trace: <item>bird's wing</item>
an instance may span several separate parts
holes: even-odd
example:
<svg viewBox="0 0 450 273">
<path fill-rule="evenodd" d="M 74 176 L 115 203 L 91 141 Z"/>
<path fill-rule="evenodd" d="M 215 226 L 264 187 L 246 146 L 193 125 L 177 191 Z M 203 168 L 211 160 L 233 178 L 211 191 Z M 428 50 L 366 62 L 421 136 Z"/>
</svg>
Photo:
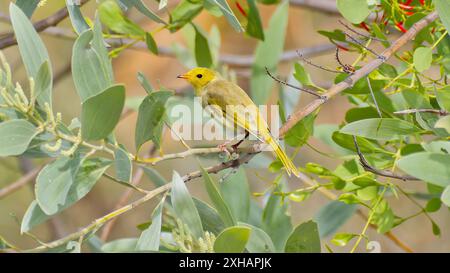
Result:
<svg viewBox="0 0 450 273">
<path fill-rule="evenodd" d="M 208 105 L 215 105 L 219 106 L 225 119 L 235 125 L 246 130 L 260 140 L 265 142 L 268 135 L 270 135 L 266 121 L 261 116 L 257 107 L 244 91 L 238 86 L 230 82 L 223 80 L 217 80 L 212 82 L 207 86 L 205 88 L 205 98 Z"/>
</svg>

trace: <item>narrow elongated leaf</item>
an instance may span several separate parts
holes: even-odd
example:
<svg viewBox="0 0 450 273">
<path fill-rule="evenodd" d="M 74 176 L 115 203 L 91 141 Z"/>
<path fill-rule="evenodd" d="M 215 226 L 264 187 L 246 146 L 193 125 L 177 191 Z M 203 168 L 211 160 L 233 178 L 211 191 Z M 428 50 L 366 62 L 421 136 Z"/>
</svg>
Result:
<svg viewBox="0 0 450 273">
<path fill-rule="evenodd" d="M 193 25 L 195 30 L 195 56 L 197 64 L 197 66 L 202 67 L 211 67 L 212 63 L 212 58 L 207 38 L 204 35 L 202 30 L 200 30 L 197 26 Z"/>
<path fill-rule="evenodd" d="M 167 23 L 163 20 L 155 13 L 146 6 L 142 1 L 143 0 L 122 0 L 120 1 L 127 2 L 131 2 L 132 5 L 140 12 L 152 20 L 158 23 L 163 23 L 161 24 L 167 25 Z"/>
<path fill-rule="evenodd" d="M 83 139 L 90 140 L 100 140 L 106 138 L 114 129 L 120 118 L 125 102 L 125 89 L 123 85 L 115 85 L 106 89 L 99 94 L 91 97 L 82 103 L 82 111 L 81 120 L 82 124 L 81 129 Z"/>
<path fill-rule="evenodd" d="M 228 4 L 226 0 L 205 0 L 210 3 L 218 6 L 232 27 L 238 32 L 240 32 L 244 31 L 244 30 L 239 21 L 234 14 Z"/>
<path fill-rule="evenodd" d="M 400 169 L 408 174 L 425 181 L 439 186 L 445 187 L 450 185 L 450 154 L 422 152 L 421 152 L 408 155 L 398 160 L 397 164 Z"/>
<path fill-rule="evenodd" d="M 103 47 L 106 53 L 105 45 L 98 46 L 100 41 L 96 42 L 92 31 L 89 30 L 82 33 L 78 38 L 73 46 L 72 63 L 72 73 L 75 86 L 78 94 L 83 102 L 92 96 L 96 95 L 111 86 L 113 83 L 110 72 L 112 68 L 108 67 L 106 57 L 97 49 Z M 91 44 L 93 40 L 95 41 Z"/>
<path fill-rule="evenodd" d="M 71 206 L 88 194 L 93 187 L 109 166 L 111 161 L 101 158 L 94 158 L 92 159 L 87 159 L 83 162 L 76 175 L 68 192 L 65 203 L 57 209 L 59 212 Z M 34 227 L 46 221 L 51 217 L 42 210 L 37 201 L 33 201 L 27 210 L 22 220 L 21 227 L 21 233 L 26 232 L 30 230 Z M 59 181 L 59 177 L 57 180 L 53 180 L 52 182 Z M 60 170 L 61 172 L 65 172 L 65 170 Z"/>
<path fill-rule="evenodd" d="M 216 235 L 218 235 L 221 231 L 225 229 L 226 227 L 223 221 L 216 210 L 212 207 L 206 203 L 196 198 L 193 198 L 196 207 L 200 217 L 204 231 L 208 231 Z"/>
<path fill-rule="evenodd" d="M 40 105 L 45 104 L 45 102 L 51 102 L 52 100 L 51 96 L 52 80 L 52 74 L 50 64 L 48 61 L 44 61 L 39 69 L 35 79 L 35 93 L 36 99 Z"/>
<path fill-rule="evenodd" d="M 143 231 L 138 241 L 136 246 L 136 250 L 145 251 L 159 251 L 162 216 L 162 211 L 165 199 L 163 198 L 153 212 L 152 221 L 151 225 L 147 229 Z"/>
<path fill-rule="evenodd" d="M 158 187 L 162 186 L 168 182 L 159 172 L 152 168 L 148 167 L 143 167 L 144 173 L 147 175 L 151 182 L 152 182 Z"/>
<path fill-rule="evenodd" d="M 188 23 L 192 21 L 203 9 L 203 2 L 192 2 L 188 0 L 182 0 L 171 12 L 169 29 L 172 33 L 180 29 Z"/>
<path fill-rule="evenodd" d="M 0 123 L 0 157 L 8 156 L 12 156 L 19 155 L 25 152 L 33 138 L 36 136 L 39 131 L 34 125 L 29 122 L 25 120 L 10 120 L 5 122 Z"/>
<path fill-rule="evenodd" d="M 101 248 L 102 252 L 110 253 L 131 252 L 135 251 L 138 240 L 138 238 L 121 238 L 123 239 L 119 239 L 105 243 Z"/>
<path fill-rule="evenodd" d="M 246 222 L 249 216 L 250 206 L 250 191 L 245 171 L 243 167 L 240 167 L 235 174 L 230 175 L 225 181 L 219 185 L 221 194 L 226 203 L 230 209 L 234 217 L 237 221 Z"/>
<path fill-rule="evenodd" d="M 442 203 L 443 203 L 448 207 L 450 207 L 450 185 L 446 187 L 442 193 L 441 198 Z"/>
<path fill-rule="evenodd" d="M 370 13 L 370 8 L 369 10 L 368 2 L 365 0 L 337 0 L 337 7 L 339 11 L 344 17 L 346 19 L 349 21 L 354 24 L 358 24 L 364 21 Z"/>
<path fill-rule="evenodd" d="M 445 117 L 441 117 L 435 124 L 435 128 L 442 128 L 446 130 L 449 135 L 450 133 L 450 116 L 443 116 Z"/>
<path fill-rule="evenodd" d="M 413 124 L 403 120 L 398 119 L 386 118 L 373 118 L 371 119 L 366 119 L 353 122 L 344 126 L 340 131 L 342 133 L 364 137 L 371 139 L 382 140 L 389 140 L 398 138 L 402 136 L 408 135 L 420 132 L 421 130 Z"/>
<path fill-rule="evenodd" d="M 311 114 L 304 118 L 291 128 L 286 134 L 284 138 L 286 143 L 287 144 L 294 147 L 299 147 L 305 144 L 310 136 L 313 135 L 315 115 Z"/>
<path fill-rule="evenodd" d="M 188 191 L 182 179 L 177 172 L 174 171 L 172 181 L 173 184 L 172 189 L 171 198 L 173 207 L 177 217 L 181 219 L 184 224 L 186 224 L 195 239 L 202 237 L 203 233 L 203 229 L 200 217 L 191 196 Z"/>
<path fill-rule="evenodd" d="M 37 6 L 41 0 L 17 0 L 15 4 L 23 11 L 26 16 L 30 18 L 34 12 Z"/>
<path fill-rule="evenodd" d="M 436 90 L 436 98 L 441 108 L 447 111 L 450 111 L 450 87 L 447 86 L 439 90 Z"/>
<path fill-rule="evenodd" d="M 233 226 L 237 224 L 236 220 L 235 219 L 231 213 L 231 211 L 225 202 L 223 198 L 211 177 L 205 170 L 201 167 L 202 174 L 206 190 L 211 200 L 222 219 L 227 226 Z"/>
<path fill-rule="evenodd" d="M 154 39 L 152 35 L 148 32 L 146 32 L 145 35 L 145 40 L 147 47 L 150 51 L 156 55 L 158 55 L 158 47 L 155 40 Z"/>
<path fill-rule="evenodd" d="M 292 253 L 321 253 L 320 239 L 317 224 L 312 220 L 299 225 L 296 227 L 287 240 L 285 248 L 285 252 Z"/>
<path fill-rule="evenodd" d="M 246 32 L 247 34 L 260 40 L 264 41 L 264 32 L 261 20 L 257 6 L 255 0 L 247 0 L 248 8 L 249 6 L 248 15 L 248 20 L 246 28 Z"/>
<path fill-rule="evenodd" d="M 158 92 L 153 92 L 144 99 L 139 107 L 138 117 L 137 122 L 135 134 L 135 141 L 136 149 L 139 150 L 142 145 L 148 140 L 152 140 L 155 145 L 159 148 L 162 130 L 164 125 L 163 121 L 166 109 L 165 110 L 165 105 L 172 93 L 168 91 L 160 91 Z"/>
<path fill-rule="evenodd" d="M 251 229 L 249 227 L 237 226 L 227 228 L 218 235 L 214 243 L 214 251 L 218 253 L 240 253 L 244 251 L 247 243 L 250 238 L 251 233 Z"/>
<path fill-rule="evenodd" d="M 83 16 L 81 12 L 80 7 L 74 0 L 66 0 L 66 4 L 70 19 L 73 27 L 77 34 L 80 34 L 90 28 Z"/>
<path fill-rule="evenodd" d="M 435 8 L 443 24 L 447 31 L 450 33 L 450 3 L 446 0 L 433 0 L 433 2 L 435 6 Z"/>
<path fill-rule="evenodd" d="M 28 76 L 36 79 L 39 71 L 44 62 L 48 62 L 47 71 L 48 75 L 52 75 L 52 73 L 49 56 L 44 44 L 30 21 L 20 8 L 18 8 L 14 3 L 10 3 L 10 11 L 11 21 L 20 51 Z M 51 94 L 52 88 L 52 77 L 50 76 L 50 83 L 45 85 L 46 89 L 41 91 L 41 95 L 37 96 L 38 103 L 42 106 L 47 102 L 51 107 L 52 103 L 52 98 Z"/>
<path fill-rule="evenodd" d="M 143 73 L 139 72 L 137 78 L 141 85 L 147 93 L 148 94 L 150 94 L 153 90 L 153 88 L 148 80 Z"/>
<path fill-rule="evenodd" d="M 353 205 L 349 205 L 339 201 L 332 201 L 321 208 L 318 212 L 314 217 L 314 221 L 318 224 L 319 232 L 321 237 L 325 237 L 336 232 L 349 218 L 353 215 L 357 208 L 357 206 Z"/>
<path fill-rule="evenodd" d="M 114 165 L 115 163 L 116 174 L 116 178 L 121 181 L 126 182 L 131 182 L 132 168 L 132 164 L 129 155 L 123 147 L 120 147 L 115 150 L 114 159 L 115 157 Z"/>
<path fill-rule="evenodd" d="M 266 75 L 265 67 L 267 67 L 270 71 L 275 72 L 277 64 L 283 50 L 285 37 L 285 32 L 288 16 L 288 2 L 284 2 L 280 4 L 270 20 L 268 29 L 265 32 L 265 41 L 259 43 L 256 49 L 255 56 L 255 61 L 252 67 L 252 74 L 250 84 L 253 101 L 258 105 L 265 104 L 269 96 L 274 81 Z"/>
<path fill-rule="evenodd" d="M 102 23 L 115 32 L 123 34 L 139 36 L 145 36 L 145 31 L 137 24 L 128 19 L 123 13 L 119 6 L 115 1 L 111 0 L 106 0 L 100 4 L 98 9 L 99 13 L 99 17 Z"/>
</svg>

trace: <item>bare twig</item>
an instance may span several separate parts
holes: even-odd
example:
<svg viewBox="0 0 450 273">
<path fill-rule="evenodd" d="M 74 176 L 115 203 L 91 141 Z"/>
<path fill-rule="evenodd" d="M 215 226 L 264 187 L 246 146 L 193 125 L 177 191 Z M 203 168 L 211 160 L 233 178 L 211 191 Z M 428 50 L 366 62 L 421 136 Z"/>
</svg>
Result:
<svg viewBox="0 0 450 273">
<path fill-rule="evenodd" d="M 377 38 L 377 37 L 367 35 L 357 31 L 356 30 L 352 28 L 341 20 L 339 20 L 337 21 L 347 29 L 352 32 L 367 39 L 369 39 L 381 42 L 387 42 L 386 40 Z"/>
<path fill-rule="evenodd" d="M 333 73 L 341 73 L 341 71 L 333 70 L 319 65 L 315 64 L 309 60 L 304 57 L 299 51 L 297 51 L 297 55 L 306 63 L 312 66 L 325 71 Z"/>
<path fill-rule="evenodd" d="M 50 16 L 35 23 L 34 22 L 34 26 L 37 32 L 41 32 L 50 27 L 55 26 L 63 20 L 69 16 L 68 11 L 66 7 L 64 7 L 56 12 L 56 13 Z M 14 33 L 9 33 L 0 39 L 0 49 L 3 49 L 13 45 L 17 44 L 17 41 L 14 35 Z M 81 0 L 80 2 L 80 6 L 81 6 L 88 2 L 90 0 Z M 2 19 L 7 19 L 8 17 L 4 18 Z"/>
<path fill-rule="evenodd" d="M 394 114 L 405 115 L 405 114 L 424 113 L 431 113 L 443 116 L 449 115 L 449 112 L 445 110 L 441 109 L 442 110 L 434 109 L 406 109 L 408 110 L 403 110 L 394 112 Z"/>
<path fill-rule="evenodd" d="M 403 180 L 403 181 L 412 180 L 420 180 L 416 178 L 411 176 L 404 176 L 398 175 L 390 171 L 383 170 L 379 170 L 371 166 L 370 165 L 360 150 L 359 146 L 357 142 L 356 136 L 353 136 L 354 146 L 355 144 L 356 151 L 358 155 L 360 163 L 364 169 L 365 170 L 372 173 L 385 177 L 386 177 Z"/>
<path fill-rule="evenodd" d="M 0 190 L 0 199 L 1 199 L 10 194 L 18 190 L 22 187 L 31 182 L 32 182 L 39 172 L 41 168 L 39 167 L 33 169 L 24 175 L 16 181 L 1 189 Z"/>
<path fill-rule="evenodd" d="M 279 83 L 295 89 L 315 96 L 319 98 L 322 98 L 322 96 L 316 92 L 312 90 L 296 86 L 293 85 L 279 79 L 270 73 L 270 72 L 267 67 L 265 67 L 266 73 L 273 79 Z"/>
<path fill-rule="evenodd" d="M 382 114 L 379 107 L 375 96 L 373 91 L 369 77 L 367 76 L 366 78 L 369 89 L 371 95 L 373 100 L 376 107 L 376 109 L 380 118 L 382 118 Z"/>
<path fill-rule="evenodd" d="M 380 55 L 384 58 L 378 58 L 371 61 L 351 75 L 345 80 L 332 86 L 327 92 L 323 94 L 328 100 L 350 87 L 361 78 L 365 77 L 380 66 L 385 61 L 388 59 L 402 47 L 414 38 L 418 32 L 438 18 L 437 12 L 432 12 L 421 20 L 416 23 L 405 33 Z M 282 127 L 280 130 L 280 135 L 282 136 L 299 121 L 306 116 L 314 111 L 327 101 L 320 99 L 316 99 L 300 110 L 293 113 L 288 120 Z"/>
<path fill-rule="evenodd" d="M 347 74 L 351 75 L 355 72 L 355 68 L 351 65 L 347 64 L 344 64 L 341 60 L 339 55 L 340 49 L 338 45 L 336 48 L 335 54 L 335 58 L 338 63 L 341 67 L 343 72 Z"/>
<path fill-rule="evenodd" d="M 343 31 L 344 34 L 354 43 L 358 45 L 364 49 L 368 51 L 379 58 L 383 60 L 384 58 L 384 56 L 383 55 L 379 55 L 378 53 L 364 45 L 362 42 L 355 38 L 347 32 Z"/>
</svg>

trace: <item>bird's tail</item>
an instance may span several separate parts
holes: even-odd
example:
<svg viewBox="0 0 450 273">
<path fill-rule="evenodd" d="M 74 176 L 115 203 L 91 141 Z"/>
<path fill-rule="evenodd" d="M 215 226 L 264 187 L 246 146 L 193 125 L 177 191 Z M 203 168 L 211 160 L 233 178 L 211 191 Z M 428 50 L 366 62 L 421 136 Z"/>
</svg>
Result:
<svg viewBox="0 0 450 273">
<path fill-rule="evenodd" d="M 272 148 L 277 156 L 283 164 L 284 165 L 288 175 L 290 176 L 292 172 L 295 176 L 299 177 L 299 172 L 297 168 L 291 160 L 285 153 L 276 140 L 275 140 L 270 136 L 266 139 L 266 143 L 268 143 Z"/>
</svg>

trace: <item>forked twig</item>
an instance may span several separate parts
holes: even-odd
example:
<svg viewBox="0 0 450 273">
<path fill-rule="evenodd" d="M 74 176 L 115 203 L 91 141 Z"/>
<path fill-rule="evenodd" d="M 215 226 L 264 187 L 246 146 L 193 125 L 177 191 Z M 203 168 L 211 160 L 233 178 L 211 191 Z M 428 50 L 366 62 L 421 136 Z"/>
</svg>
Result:
<svg viewBox="0 0 450 273">
<path fill-rule="evenodd" d="M 387 42 L 387 40 L 378 38 L 376 37 L 367 35 L 360 32 L 352 28 L 341 20 L 339 20 L 337 21 L 347 29 L 352 32 L 362 37 L 373 40 L 381 42 Z"/>
<path fill-rule="evenodd" d="M 364 45 L 362 42 L 355 38 L 351 35 L 344 31 L 343 32 L 351 41 L 368 51 L 374 55 L 379 59 L 383 61 L 386 60 L 385 56 L 379 54 L 373 50 Z"/>
<path fill-rule="evenodd" d="M 271 74 L 267 67 L 265 67 L 266 72 L 271 78 L 279 83 L 295 89 L 301 91 L 302 91 L 315 96 L 321 99 L 325 99 L 327 98 L 323 96 L 312 90 L 296 86 L 295 86 L 284 81 L 278 78 Z"/>
<path fill-rule="evenodd" d="M 306 63 L 312 66 L 325 71 L 333 73 L 341 73 L 341 71 L 335 70 L 330 69 L 319 65 L 315 64 L 309 60 L 304 57 L 297 49 L 296 51 L 298 56 Z"/>
<path fill-rule="evenodd" d="M 340 60 L 339 53 L 339 47 L 336 47 L 335 58 L 338 63 L 341 67 L 343 72 L 347 74 L 351 75 L 355 72 L 355 68 L 351 65 L 347 64 L 345 64 Z"/>
<path fill-rule="evenodd" d="M 362 153 L 357 142 L 356 136 L 353 136 L 354 146 L 355 144 L 356 151 L 358 155 L 360 163 L 364 169 L 365 170 L 372 173 L 385 177 L 388 177 L 405 181 L 410 180 L 420 180 L 416 178 L 411 176 L 404 176 L 398 175 L 392 172 L 384 170 L 379 170 L 371 166 L 370 165 Z"/>
</svg>

